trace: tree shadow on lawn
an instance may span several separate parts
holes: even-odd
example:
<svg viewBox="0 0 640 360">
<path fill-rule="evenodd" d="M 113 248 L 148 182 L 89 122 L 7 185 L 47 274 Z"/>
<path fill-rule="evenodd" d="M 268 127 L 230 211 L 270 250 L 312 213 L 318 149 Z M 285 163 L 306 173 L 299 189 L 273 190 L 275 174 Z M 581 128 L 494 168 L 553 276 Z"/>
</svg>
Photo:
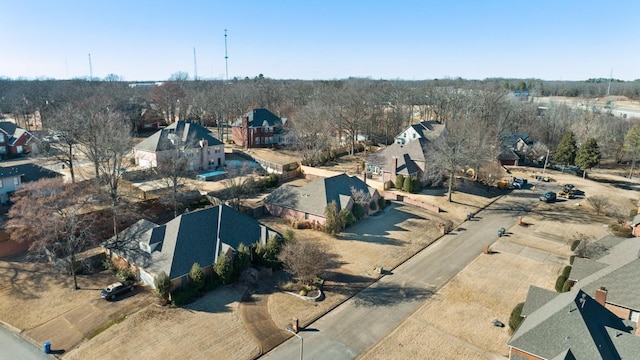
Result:
<svg viewBox="0 0 640 360">
<path fill-rule="evenodd" d="M 198 312 L 221 313 L 231 312 L 235 310 L 230 304 L 237 302 L 243 301 L 243 296 L 246 292 L 246 287 L 241 285 L 228 285 L 206 293 L 191 303 L 182 306 L 185 310 Z"/>
<path fill-rule="evenodd" d="M 383 215 L 364 219 L 337 235 L 336 238 L 340 240 L 354 240 L 387 245 L 401 245 L 403 243 L 389 236 L 391 231 L 402 232 L 410 231 L 398 225 L 413 219 L 417 219 L 429 221 L 429 219 L 407 212 L 402 209 L 406 205 L 394 204 L 392 208 Z"/>
<path fill-rule="evenodd" d="M 70 276 L 66 276 L 53 267 L 46 264 L 31 262 L 25 258 L 20 258 L 19 262 L 13 257 L 11 261 L 0 261 L 0 283 L 5 284 L 10 284 L 11 290 L 11 295 L 23 300 L 36 299 L 41 297 L 37 294 L 44 292 L 51 286 L 72 287 L 73 282 Z"/>
</svg>

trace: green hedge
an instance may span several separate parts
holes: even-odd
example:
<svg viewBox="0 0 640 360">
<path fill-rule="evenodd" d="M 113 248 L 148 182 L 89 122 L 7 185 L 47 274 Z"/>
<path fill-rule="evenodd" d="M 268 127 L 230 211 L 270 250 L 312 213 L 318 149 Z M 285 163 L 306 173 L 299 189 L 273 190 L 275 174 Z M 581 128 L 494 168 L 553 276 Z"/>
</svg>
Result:
<svg viewBox="0 0 640 360">
<path fill-rule="evenodd" d="M 510 316 L 509 321 L 509 326 L 512 331 L 516 330 L 520 325 L 524 319 L 521 315 L 524 304 L 524 302 L 517 304 L 513 309 Z"/>
<path fill-rule="evenodd" d="M 566 266 L 563 268 L 562 275 L 567 278 L 568 278 L 572 268 L 571 266 Z"/>
<path fill-rule="evenodd" d="M 567 279 L 564 275 L 559 275 L 556 281 L 555 285 L 555 289 L 558 293 L 562 292 L 563 287 Z"/>
<path fill-rule="evenodd" d="M 571 245 L 571 251 L 575 251 L 575 250 L 578 246 L 580 244 L 581 240 L 574 240 Z"/>
</svg>

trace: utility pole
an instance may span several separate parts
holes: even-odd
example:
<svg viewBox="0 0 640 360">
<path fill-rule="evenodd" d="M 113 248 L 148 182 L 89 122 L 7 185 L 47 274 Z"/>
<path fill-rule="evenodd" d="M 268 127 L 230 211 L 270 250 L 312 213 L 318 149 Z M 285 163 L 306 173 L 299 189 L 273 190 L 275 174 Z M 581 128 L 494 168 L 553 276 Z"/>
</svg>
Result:
<svg viewBox="0 0 640 360">
<path fill-rule="evenodd" d="M 549 153 L 549 149 L 548 149 L 546 154 L 545 161 L 543 168 L 543 170 L 542 175 L 544 176 L 548 161 Z"/>
<path fill-rule="evenodd" d="M 609 81 L 607 91 L 607 96 L 611 95 L 610 94 L 610 91 L 612 79 L 612 68 L 611 68 Z"/>
<path fill-rule="evenodd" d="M 228 62 L 227 43 L 227 29 L 224 30 L 225 49 L 225 61 L 226 81 L 228 81 Z"/>
<path fill-rule="evenodd" d="M 193 46 L 193 50 L 194 68 L 194 81 L 196 81 L 198 80 L 197 71 L 196 51 L 196 50 L 195 46 L 194 48 Z"/>
<path fill-rule="evenodd" d="M 91 55 L 89 52 L 88 56 L 90 77 L 89 75 L 89 81 L 92 81 L 93 79 L 93 72 L 91 60 Z"/>
</svg>

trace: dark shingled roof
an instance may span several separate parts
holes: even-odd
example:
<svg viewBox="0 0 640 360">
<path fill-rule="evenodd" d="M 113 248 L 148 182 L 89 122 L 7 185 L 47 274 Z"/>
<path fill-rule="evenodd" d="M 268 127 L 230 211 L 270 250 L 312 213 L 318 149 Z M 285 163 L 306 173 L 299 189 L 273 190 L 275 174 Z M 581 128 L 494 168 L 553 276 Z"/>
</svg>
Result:
<svg viewBox="0 0 640 360">
<path fill-rule="evenodd" d="M 161 226 L 142 220 L 120 233 L 130 245 L 127 250 L 116 250 L 117 253 L 152 273 L 157 274 L 163 271 L 172 279 L 188 274 L 193 264 L 197 263 L 204 267 L 212 265 L 216 262 L 216 255 L 227 254 L 231 250 L 236 250 L 240 243 L 247 245 L 258 243 L 265 243 L 269 238 L 280 235 L 273 230 L 261 224 L 252 218 L 225 205 L 219 205 L 214 207 L 198 210 L 181 215 Z M 140 248 L 140 243 L 148 245 L 151 252 L 147 253 Z M 219 229 L 220 247 L 216 248 Z M 218 218 L 222 219 L 221 224 L 218 228 Z"/>
<path fill-rule="evenodd" d="M 21 180 L 23 183 L 32 182 L 45 178 L 53 178 L 62 176 L 61 174 L 35 164 L 26 163 L 28 164 L 23 164 L 8 166 L 0 167 L 0 178 L 12 177 L 17 175 L 21 176 Z"/>
<path fill-rule="evenodd" d="M 248 112 L 244 116 L 248 117 L 248 127 L 281 127 L 283 124 L 283 120 L 268 110 L 263 108 L 258 108 Z M 242 118 L 238 118 L 234 123 L 233 126 L 242 126 Z"/>
<path fill-rule="evenodd" d="M 525 317 L 537 310 L 545 304 L 551 300 L 556 297 L 557 293 L 553 291 L 531 285 L 527 294 L 527 296 L 521 314 L 524 318 Z"/>
<path fill-rule="evenodd" d="M 634 331 L 629 322 L 624 322 L 581 290 L 575 290 L 560 294 L 527 316 L 508 342 L 510 346 L 546 359 L 615 359 L 636 358 L 640 350 L 640 337 L 634 336 Z"/>
<path fill-rule="evenodd" d="M 182 149 L 186 149 L 199 147 L 199 140 L 206 140 L 209 146 L 222 145 L 221 141 L 214 137 L 212 133 L 207 129 L 199 124 L 188 120 L 180 120 L 158 131 L 146 139 L 135 146 L 135 149 L 153 152 L 162 151 L 173 149 L 172 137 L 182 144 Z"/>
<path fill-rule="evenodd" d="M 264 199 L 264 202 L 314 215 L 324 217 L 324 212 L 326 205 L 334 201 L 338 204 L 338 210 L 343 209 L 348 203 L 352 195 L 351 188 L 358 190 L 362 190 L 372 196 L 376 193 L 375 189 L 369 186 L 357 177 L 351 177 L 345 174 L 341 174 L 332 177 L 324 178 L 318 178 L 307 184 L 301 187 L 297 187 L 288 185 L 284 185 L 274 191 Z"/>
</svg>

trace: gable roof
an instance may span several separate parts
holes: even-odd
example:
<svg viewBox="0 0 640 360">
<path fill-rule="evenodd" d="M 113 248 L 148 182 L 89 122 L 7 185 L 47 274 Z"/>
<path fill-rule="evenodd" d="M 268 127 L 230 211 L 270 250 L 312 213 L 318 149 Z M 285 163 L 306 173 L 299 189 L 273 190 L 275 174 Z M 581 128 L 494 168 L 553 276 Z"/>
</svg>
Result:
<svg viewBox="0 0 640 360">
<path fill-rule="evenodd" d="M 281 127 L 283 124 L 283 120 L 268 110 L 263 108 L 257 108 L 250 111 L 243 116 L 248 117 L 248 125 L 250 128 L 263 127 Z M 238 118 L 234 123 L 233 126 L 242 126 L 242 118 Z"/>
<path fill-rule="evenodd" d="M 172 279 L 188 274 L 193 264 L 198 263 L 203 267 L 214 264 L 217 260 L 216 255 L 226 254 L 230 250 L 234 251 L 242 243 L 249 245 L 260 242 L 265 243 L 271 236 L 280 236 L 277 232 L 261 224 L 255 220 L 225 205 L 217 206 L 198 210 L 180 215 L 164 225 L 157 225 L 144 220 L 139 221 L 119 234 L 131 245 L 125 250 L 119 249 L 115 251 L 132 262 L 150 272 L 157 274 L 163 271 Z M 140 243 L 148 245 L 150 252 L 146 252 L 139 247 Z M 218 235 L 220 240 L 218 244 Z"/>
<path fill-rule="evenodd" d="M 372 196 L 378 191 L 369 186 L 357 177 L 351 177 L 345 174 L 340 174 L 326 178 L 318 178 L 303 186 L 299 187 L 288 185 L 284 185 L 274 191 L 264 199 L 265 203 L 271 204 L 322 217 L 324 217 L 325 206 L 335 200 L 339 210 L 347 207 L 352 195 L 351 189 L 361 190 Z"/>
<path fill-rule="evenodd" d="M 412 174 L 416 172 L 416 162 L 426 162 L 426 157 L 425 148 L 429 141 L 427 138 L 421 138 L 404 144 L 399 144 L 395 143 L 367 157 L 365 162 L 368 164 L 377 166 L 387 171 L 392 171 L 393 165 L 395 162 L 394 158 L 398 158 L 398 166 L 396 170 L 399 174 L 403 171 L 408 174 Z"/>
<path fill-rule="evenodd" d="M 525 303 L 521 312 L 521 316 L 525 317 L 534 312 L 551 300 L 556 297 L 557 293 L 553 291 L 531 285 L 529 288 L 525 302 Z"/>
<path fill-rule="evenodd" d="M 628 285 L 635 283 L 640 274 L 640 259 L 636 256 L 640 251 L 640 243 L 637 238 L 626 239 L 613 236 L 607 236 L 592 243 L 586 248 L 592 259 L 576 258 L 568 278 L 577 281 L 573 288 L 580 288 L 589 294 L 595 294 L 596 289 L 603 287 L 607 289 L 606 302 L 612 304 L 640 312 L 640 288 Z"/>
<path fill-rule="evenodd" d="M 636 337 L 633 333 L 634 329 L 581 290 L 574 290 L 560 294 L 527 316 L 508 342 L 510 346 L 546 359 L 607 359 L 634 358 L 640 350 L 640 337 Z"/>
<path fill-rule="evenodd" d="M 7 144 L 13 146 L 17 140 L 21 137 L 26 134 L 32 137 L 34 136 L 28 131 L 17 126 L 15 123 L 7 121 L 0 121 L 0 130 L 8 135 Z"/>
<path fill-rule="evenodd" d="M 164 128 L 159 130 L 135 146 L 135 149 L 153 152 L 169 150 L 174 148 L 174 142 L 178 139 L 180 145 L 180 149 L 188 149 L 200 147 L 199 140 L 206 140 L 209 146 L 221 145 L 223 143 L 212 135 L 209 130 L 197 123 L 189 120 L 180 120 Z"/>
<path fill-rule="evenodd" d="M 397 136 L 395 137 L 398 139 L 404 139 L 404 138 L 399 135 L 406 132 L 410 129 L 412 129 L 417 133 L 418 137 L 414 139 L 405 139 L 410 141 L 414 141 L 418 139 L 426 139 L 432 141 L 438 138 L 444 133 L 446 129 L 445 125 L 435 120 L 423 120 L 418 123 L 410 125 Z"/>
<path fill-rule="evenodd" d="M 36 181 L 45 178 L 53 178 L 62 176 L 61 174 L 35 164 L 29 163 L 24 164 L 15 165 L 0 167 L 0 178 L 4 178 L 16 176 L 20 176 L 21 180 L 23 183 Z"/>
</svg>

